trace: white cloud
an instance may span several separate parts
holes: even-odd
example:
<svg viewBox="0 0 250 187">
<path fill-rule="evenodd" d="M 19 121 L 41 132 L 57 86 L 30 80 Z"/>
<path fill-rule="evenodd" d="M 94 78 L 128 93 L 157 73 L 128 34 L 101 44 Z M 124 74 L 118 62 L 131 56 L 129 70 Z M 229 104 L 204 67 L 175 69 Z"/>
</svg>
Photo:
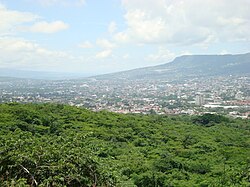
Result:
<svg viewBox="0 0 250 187">
<path fill-rule="evenodd" d="M 156 43 L 160 44 L 167 43 L 175 43 L 183 45 L 202 44 L 202 42 L 206 46 L 213 42 L 222 41 L 250 41 L 250 13 L 249 9 L 250 5 L 250 0 L 232 0 L 229 4 L 227 0 L 222 0 L 218 1 L 214 0 L 199 1 L 195 0 L 184 1 L 154 0 L 122 0 L 122 4 L 126 12 L 124 16 L 127 25 L 127 29 L 116 34 L 115 37 L 116 41 L 125 42 L 133 41 L 137 43 Z"/>
<path fill-rule="evenodd" d="M 104 39 L 98 39 L 96 42 L 97 46 L 98 46 L 104 49 L 103 51 L 97 53 L 95 57 L 98 59 L 104 59 L 112 56 L 113 50 L 114 47 L 115 49 L 116 45 L 116 44 L 109 41 L 110 40 Z"/>
<path fill-rule="evenodd" d="M 63 62 L 72 60 L 73 57 L 65 52 L 52 50 L 41 47 L 37 42 L 29 41 L 19 37 L 18 36 L 20 29 L 23 31 L 41 32 L 48 33 L 52 33 L 64 29 L 66 29 L 67 25 L 60 21 L 50 23 L 44 22 L 36 22 L 42 18 L 32 13 L 10 10 L 8 9 L 0 3 L 0 61 L 0 67 L 11 68 L 31 68 L 37 67 L 45 69 L 48 69 L 53 66 L 54 68 Z M 34 26 L 28 27 L 23 24 L 32 24 L 33 22 Z"/>
<path fill-rule="evenodd" d="M 120 33 L 116 33 L 114 36 L 114 40 L 119 43 L 127 43 L 131 41 L 131 39 L 129 35 L 127 34 L 129 33 L 123 32 L 118 32 Z"/>
<path fill-rule="evenodd" d="M 31 13 L 9 10 L 4 6 L 0 3 L 0 33 L 7 33 L 14 32 L 16 27 L 24 23 L 32 22 L 38 19 L 39 17 L 36 15 Z"/>
<path fill-rule="evenodd" d="M 91 42 L 87 41 L 85 41 L 85 42 L 78 45 L 80 48 L 93 48 L 94 46 Z"/>
<path fill-rule="evenodd" d="M 108 49 L 106 50 L 104 50 L 96 54 L 96 58 L 99 59 L 104 59 L 110 57 L 112 54 L 112 50 Z"/>
<path fill-rule="evenodd" d="M 159 47 L 158 50 L 159 51 L 155 54 L 151 54 L 147 56 L 149 57 L 145 58 L 150 61 L 161 63 L 166 63 L 172 61 L 176 56 L 176 55 L 167 49 L 163 47 Z"/>
<path fill-rule="evenodd" d="M 0 38 L 0 67 L 9 68 L 13 67 L 15 68 L 30 69 L 38 67 L 41 68 L 47 69 L 52 67 L 55 68 L 62 64 L 63 62 L 68 61 L 72 61 L 73 57 L 65 52 L 59 51 L 55 51 L 44 48 L 37 44 L 38 43 L 28 41 L 21 38 L 20 38 L 1 37 L 3 38 Z"/>
<path fill-rule="evenodd" d="M 13 52 L 23 52 L 32 51 L 39 47 L 38 46 L 38 45 L 34 43 L 26 41 L 26 40 L 14 38 L 1 38 L 0 41 L 0 49 L 3 50 Z"/>
<path fill-rule="evenodd" d="M 106 49 L 110 49 L 116 47 L 116 45 L 108 40 L 106 39 L 98 39 L 96 42 L 96 43 L 98 46 Z"/>
<path fill-rule="evenodd" d="M 109 24 L 108 29 L 108 31 L 111 35 L 112 34 L 117 30 L 117 26 L 115 22 L 113 21 Z"/>
<path fill-rule="evenodd" d="M 85 0 L 34 0 L 36 1 L 32 0 L 32 2 L 36 2 L 42 5 L 43 6 L 51 6 L 55 5 L 70 6 L 81 6 L 85 4 Z"/>
<path fill-rule="evenodd" d="M 15 32 L 22 31 L 38 32 L 43 33 L 54 33 L 68 28 L 70 26 L 68 25 L 62 21 L 47 22 L 45 21 L 36 22 L 40 17 L 34 14 L 27 12 L 23 12 L 10 10 L 5 7 L 0 3 L 0 18 L 1 16 L 0 23 L 0 34 L 17 33 Z M 28 27 L 29 26 L 23 26 L 24 23 L 33 23 L 33 25 Z"/>
<path fill-rule="evenodd" d="M 69 25 L 61 21 L 56 21 L 49 23 L 45 21 L 40 21 L 42 22 L 38 22 L 33 25 L 27 29 L 32 32 L 45 33 L 49 34 L 61 31 L 62 30 L 68 29 L 69 27 Z"/>
</svg>

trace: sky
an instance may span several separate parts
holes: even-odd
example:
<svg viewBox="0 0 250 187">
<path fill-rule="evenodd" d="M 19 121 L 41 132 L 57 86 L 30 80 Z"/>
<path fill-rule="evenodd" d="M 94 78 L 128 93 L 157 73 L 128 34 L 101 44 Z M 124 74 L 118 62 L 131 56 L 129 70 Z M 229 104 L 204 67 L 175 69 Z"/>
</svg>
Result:
<svg viewBox="0 0 250 187">
<path fill-rule="evenodd" d="M 178 56 L 185 55 L 208 54 L 238 54 L 250 52 L 250 0 L 138 0 L 14 0 L 0 0 L 0 68 L 40 71 L 60 72 L 88 74 L 101 74 L 168 63 Z"/>
</svg>

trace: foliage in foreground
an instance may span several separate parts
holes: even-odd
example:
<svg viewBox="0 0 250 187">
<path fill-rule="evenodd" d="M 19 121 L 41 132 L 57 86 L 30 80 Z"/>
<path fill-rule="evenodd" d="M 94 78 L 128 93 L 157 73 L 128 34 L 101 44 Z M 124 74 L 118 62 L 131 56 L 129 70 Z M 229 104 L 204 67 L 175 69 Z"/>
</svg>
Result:
<svg viewBox="0 0 250 187">
<path fill-rule="evenodd" d="M 1 104 L 0 109 L 0 186 L 87 186 L 96 186 L 157 187 L 171 187 L 178 186 L 182 187 L 231 186 L 249 186 L 250 180 L 250 127 L 249 120 L 231 119 L 214 115 L 207 115 L 192 118 L 188 116 L 131 115 L 116 114 L 104 111 L 96 113 L 83 109 L 62 105 L 45 104 L 41 105 L 31 104 L 24 105 L 18 104 Z"/>
</svg>

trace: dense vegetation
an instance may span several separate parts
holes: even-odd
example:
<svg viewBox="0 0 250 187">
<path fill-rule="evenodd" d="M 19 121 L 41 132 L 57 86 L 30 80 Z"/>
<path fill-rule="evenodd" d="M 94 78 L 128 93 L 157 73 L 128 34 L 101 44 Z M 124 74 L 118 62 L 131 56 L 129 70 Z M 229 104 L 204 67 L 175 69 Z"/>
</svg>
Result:
<svg viewBox="0 0 250 187">
<path fill-rule="evenodd" d="M 193 187 L 198 186 L 202 187 L 211 186 L 217 187 L 224 186 L 250 186 L 250 127 L 249 120 L 231 119 L 215 115 L 208 115 L 192 117 L 188 116 L 130 115 L 117 114 L 104 111 L 97 113 L 84 109 L 62 105 L 42 104 L 44 105 L 24 104 L 0 104 L 0 186 L 100 186 L 149 187 L 178 186 L 183 187 L 188 186 Z"/>
</svg>

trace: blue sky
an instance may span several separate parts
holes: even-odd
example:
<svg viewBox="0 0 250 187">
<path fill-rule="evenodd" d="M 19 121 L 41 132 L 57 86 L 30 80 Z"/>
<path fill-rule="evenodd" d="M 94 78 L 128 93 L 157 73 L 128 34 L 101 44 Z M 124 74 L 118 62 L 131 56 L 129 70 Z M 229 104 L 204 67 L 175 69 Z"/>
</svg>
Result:
<svg viewBox="0 0 250 187">
<path fill-rule="evenodd" d="M 234 0 L 230 1 L 224 0 L 217 1 L 213 0 L 206 0 L 202 1 L 194 0 L 109 0 L 102 1 L 95 0 L 0 0 L 0 68 L 18 69 L 39 71 L 70 72 L 86 74 L 97 74 L 113 72 L 148 66 L 152 66 L 169 62 L 177 56 L 192 54 L 234 54 L 250 52 L 250 0 Z"/>
</svg>

